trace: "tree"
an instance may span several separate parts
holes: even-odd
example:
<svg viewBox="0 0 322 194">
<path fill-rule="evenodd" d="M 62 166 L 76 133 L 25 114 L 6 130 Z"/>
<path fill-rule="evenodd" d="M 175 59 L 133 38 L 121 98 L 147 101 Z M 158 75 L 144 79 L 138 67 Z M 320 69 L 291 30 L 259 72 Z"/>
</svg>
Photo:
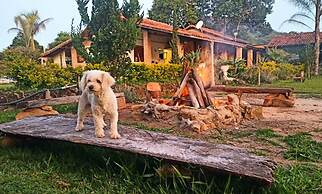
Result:
<svg viewBox="0 0 322 194">
<path fill-rule="evenodd" d="M 307 19 L 312 21 L 315 23 L 315 27 L 314 31 L 315 35 L 314 58 L 314 73 L 315 75 L 319 75 L 320 69 L 320 23 L 321 17 L 322 11 L 321 13 L 322 7 L 321 0 L 288 0 L 302 10 L 301 11 L 301 12 L 295 14 L 289 19 L 282 23 L 293 23 L 298 24 L 311 28 L 311 27 L 304 22 L 303 19 L 305 20 Z"/>
<path fill-rule="evenodd" d="M 31 48 L 34 52 L 36 48 L 35 43 L 35 38 L 34 40 L 35 35 L 41 31 L 41 30 L 46 29 L 46 24 L 53 19 L 49 18 L 42 20 L 41 21 L 38 11 L 33 11 L 28 13 L 24 13 L 15 17 L 14 19 L 16 26 L 17 27 L 11 28 L 10 27 L 9 32 L 11 31 L 15 31 L 20 32 L 23 34 L 23 38 L 25 45 L 26 48 Z"/>
<path fill-rule="evenodd" d="M 8 48 L 11 49 L 21 47 L 25 47 L 25 42 L 24 37 L 22 32 L 18 32 L 18 33 L 13 40 L 11 44 Z M 39 41 L 34 40 L 35 44 L 36 50 L 43 51 L 43 46 L 42 46 L 37 42 Z"/>
<path fill-rule="evenodd" d="M 187 26 L 189 24 L 194 24 L 197 22 L 198 18 L 196 8 L 196 1 L 194 0 L 154 0 L 153 3 L 152 8 L 148 11 L 149 17 L 150 19 L 170 24 L 172 25 L 173 23 L 173 15 L 175 12 L 177 18 L 178 26 L 182 28 Z"/>
<path fill-rule="evenodd" d="M 218 30 L 223 31 L 227 34 L 232 35 L 259 34 L 256 36 L 265 36 L 273 32 L 273 31 L 270 25 L 266 20 L 266 16 L 272 12 L 272 6 L 275 0 L 200 0 L 154 0 L 151 10 L 149 10 L 149 18 L 170 24 L 173 24 L 173 16 L 174 10 L 177 10 L 176 14 L 177 14 L 179 27 L 186 27 L 189 23 L 195 24 L 199 19 L 205 22 L 205 26 Z M 246 39 L 249 36 L 238 36 Z"/>
<path fill-rule="evenodd" d="M 73 45 L 81 56 L 89 63 L 95 64 L 96 63 L 102 64 L 104 68 L 112 73 L 115 77 L 120 78 L 125 72 L 127 68 L 131 63 L 128 53 L 133 50 L 140 32 L 137 25 L 139 13 L 135 13 L 139 9 L 124 6 L 120 9 L 117 0 L 96 0 L 92 1 L 92 13 L 90 18 L 87 12 L 89 0 L 76 0 L 82 20 L 78 29 L 72 28 L 72 37 Z M 91 46 L 87 51 L 82 43 L 85 41 L 85 37 L 91 42 Z M 86 27 L 85 32 L 87 32 L 87 37 L 82 36 L 83 28 L 84 24 Z M 137 0 L 133 0 L 129 2 L 129 5 L 138 4 Z M 123 18 L 125 14 L 128 18 Z"/>
<path fill-rule="evenodd" d="M 225 0 L 227 1 L 219 0 L 212 0 L 212 7 L 211 5 L 212 12 L 212 16 L 214 20 L 214 28 L 221 30 L 229 34 L 239 34 L 242 26 L 244 26 L 244 30 L 246 29 L 251 32 L 259 32 L 267 30 L 271 33 L 272 29 L 271 26 L 266 21 L 266 16 L 272 12 L 272 6 L 275 0 Z"/>
<path fill-rule="evenodd" d="M 50 49 L 55 47 L 60 44 L 70 39 L 71 38 L 70 33 L 66 32 L 59 32 L 53 42 L 48 44 L 48 48 Z"/>
<path fill-rule="evenodd" d="M 135 18 L 139 19 L 143 18 L 144 14 L 143 12 L 140 14 L 142 7 L 139 3 L 139 1 L 137 0 L 131 0 L 127 1 L 124 1 L 123 4 L 122 9 L 122 13 L 125 18 Z"/>
</svg>

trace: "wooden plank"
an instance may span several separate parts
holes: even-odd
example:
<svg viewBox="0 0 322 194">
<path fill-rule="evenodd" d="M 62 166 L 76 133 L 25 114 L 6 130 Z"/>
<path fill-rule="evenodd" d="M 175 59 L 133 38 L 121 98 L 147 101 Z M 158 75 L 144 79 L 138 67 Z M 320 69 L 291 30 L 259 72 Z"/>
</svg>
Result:
<svg viewBox="0 0 322 194">
<path fill-rule="evenodd" d="M 254 87 L 231 87 L 223 85 L 216 85 L 218 86 L 214 86 L 208 89 L 208 91 L 220 91 L 230 93 L 260 93 L 279 94 L 284 94 L 287 96 L 291 95 L 292 94 L 294 89 L 292 88 L 272 88 Z"/>
<path fill-rule="evenodd" d="M 254 155 L 249 153 L 244 149 L 239 148 L 227 145 L 213 144 L 175 136 L 168 134 L 156 133 L 120 125 L 119 131 L 123 138 L 117 140 L 109 139 L 108 137 L 102 138 L 96 138 L 94 134 L 94 128 L 90 118 L 85 120 L 85 129 L 80 132 L 75 132 L 74 128 L 76 124 L 76 118 L 64 116 L 53 116 L 51 117 L 35 117 L 4 124 L 0 124 L 0 132 L 11 135 L 19 135 L 39 138 L 59 140 L 82 144 L 86 144 L 126 151 L 132 152 L 173 161 L 182 162 L 198 165 L 206 168 L 224 173 L 247 177 L 258 181 L 265 184 L 271 184 L 273 181 L 273 169 L 277 166 L 275 162 L 264 157 Z"/>
<path fill-rule="evenodd" d="M 66 96 L 68 97 L 53 98 L 49 99 L 45 99 L 29 101 L 21 102 L 17 104 L 17 107 L 20 108 L 32 108 L 41 107 L 47 105 L 51 106 L 55 105 L 68 104 L 74 104 L 78 103 L 80 96 Z M 118 99 L 119 102 L 119 98 L 124 97 L 124 93 L 116 93 L 116 96 Z"/>
</svg>

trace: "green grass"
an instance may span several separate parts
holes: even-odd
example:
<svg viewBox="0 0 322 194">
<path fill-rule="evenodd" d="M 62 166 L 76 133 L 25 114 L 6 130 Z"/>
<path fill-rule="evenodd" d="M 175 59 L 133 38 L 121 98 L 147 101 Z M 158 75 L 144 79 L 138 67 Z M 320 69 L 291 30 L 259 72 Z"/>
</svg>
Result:
<svg viewBox="0 0 322 194">
<path fill-rule="evenodd" d="M 311 135 L 306 133 L 299 133 L 297 134 L 285 137 L 284 141 L 288 144 L 288 148 L 289 147 L 287 151 L 284 155 L 284 157 L 288 159 L 304 161 L 317 162 L 322 162 L 322 142 L 317 142 L 313 140 L 312 139 Z"/>
<path fill-rule="evenodd" d="M 264 189 L 258 185 L 238 177 L 231 177 L 218 174 L 213 174 L 202 170 L 197 167 L 186 165 L 180 165 L 180 169 L 187 169 L 191 174 L 185 175 L 177 168 L 173 169 L 174 174 L 159 176 L 156 170 L 165 165 L 173 167 L 164 161 L 151 158 L 144 157 L 134 154 L 114 151 L 98 148 L 55 141 L 37 141 L 35 140 L 16 147 L 4 148 L 0 148 L 0 192 L 5 193 L 104 193 L 225 193 L 262 193 Z"/>
<path fill-rule="evenodd" d="M 16 114 L 20 112 L 20 110 L 12 110 L 10 111 L 4 111 L 0 112 L 0 124 L 3 123 L 9 122 L 15 120 L 15 118 Z"/>
<path fill-rule="evenodd" d="M 278 168 L 276 171 L 276 183 L 273 187 L 269 192 L 270 193 L 300 194 L 313 194 L 322 193 L 322 168 L 314 165 L 306 164 L 297 164 L 286 167 Z"/>
<path fill-rule="evenodd" d="M 273 87 L 289 87 L 294 88 L 295 92 L 298 93 L 304 93 L 318 96 L 322 97 L 322 76 L 317 76 L 319 77 L 313 77 L 313 78 L 309 80 L 307 78 L 304 83 L 298 82 L 292 81 L 294 80 L 278 81 L 271 83 L 273 84 L 266 85 L 264 86 Z"/>
<path fill-rule="evenodd" d="M 0 84 L 0 91 L 5 91 L 14 90 L 15 89 L 15 85 L 13 84 Z"/>
<path fill-rule="evenodd" d="M 53 106 L 54 110 L 58 111 L 60 114 L 73 113 L 77 113 L 78 105 L 76 104 L 73 104 L 69 105 L 57 105 Z"/>
<path fill-rule="evenodd" d="M 272 138 L 279 137 L 281 136 L 277 134 L 271 129 L 258 129 L 255 133 L 255 134 L 257 137 L 266 138 Z"/>
</svg>

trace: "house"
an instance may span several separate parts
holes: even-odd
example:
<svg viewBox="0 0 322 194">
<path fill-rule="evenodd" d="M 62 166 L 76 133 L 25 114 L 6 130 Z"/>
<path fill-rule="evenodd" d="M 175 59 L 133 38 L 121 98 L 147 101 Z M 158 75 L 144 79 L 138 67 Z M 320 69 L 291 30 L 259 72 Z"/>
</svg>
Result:
<svg viewBox="0 0 322 194">
<path fill-rule="evenodd" d="M 256 60 L 254 62 L 254 55 L 256 55 L 256 48 L 247 42 L 242 40 L 225 35 L 222 33 L 208 28 L 202 27 L 198 30 L 195 26 L 191 25 L 186 28 L 177 30 L 180 41 L 178 43 L 179 56 L 183 56 L 188 53 L 200 49 L 201 57 L 201 64 L 198 69 L 199 73 L 207 86 L 214 84 L 215 66 L 216 60 L 221 59 L 225 60 L 230 59 L 245 59 L 250 67 Z M 171 48 L 169 43 L 172 37 L 172 26 L 164 23 L 148 19 L 143 19 L 139 26 L 141 30 L 141 35 L 137 41 L 135 48 L 129 53 L 130 57 L 133 62 L 140 62 L 148 64 L 168 62 L 171 57 Z M 85 61 L 77 55 L 77 51 L 73 48 L 71 40 L 69 40 L 49 50 L 42 55 L 42 59 L 45 61 L 51 60 L 55 63 L 59 64 L 63 67 L 70 65 L 74 67 L 85 65 Z M 85 42 L 84 46 L 90 46 L 90 42 Z"/>
<path fill-rule="evenodd" d="M 290 53 L 294 53 L 294 54 L 298 55 L 301 50 L 306 46 L 310 45 L 314 48 L 315 38 L 315 33 L 313 32 L 307 32 L 297 33 L 293 32 L 291 33 L 290 33 L 273 37 L 271 41 L 265 46 L 268 48 L 273 48 L 282 49 Z M 322 33 L 320 33 L 320 37 L 322 38 Z M 320 51 L 320 53 L 320 59 L 322 56 Z M 322 40 L 321 38 L 321 42 L 322 44 Z"/>
</svg>

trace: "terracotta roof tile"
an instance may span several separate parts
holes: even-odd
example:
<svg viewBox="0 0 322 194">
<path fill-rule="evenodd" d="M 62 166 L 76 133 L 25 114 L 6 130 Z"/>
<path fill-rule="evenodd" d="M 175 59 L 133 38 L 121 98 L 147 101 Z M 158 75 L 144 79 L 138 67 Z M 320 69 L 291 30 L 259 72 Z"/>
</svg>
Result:
<svg viewBox="0 0 322 194">
<path fill-rule="evenodd" d="M 205 28 L 205 27 L 201 28 L 201 30 L 196 30 L 194 26 L 192 25 L 184 29 L 179 29 L 178 31 L 179 35 L 184 36 L 210 41 L 211 40 L 223 40 L 234 41 L 243 44 L 247 44 L 249 43 L 245 41 L 240 39 L 236 39 L 232 37 L 225 35 L 222 33 L 209 28 Z M 161 31 L 169 33 L 172 33 L 172 26 L 168 24 L 144 18 L 139 25 L 140 27 L 149 29 L 154 30 Z"/>
<path fill-rule="evenodd" d="M 293 33 L 285 35 L 277 36 L 273 37 L 273 38 L 268 44 L 269 47 L 283 46 L 294 45 L 298 45 L 311 44 L 315 42 L 314 32 L 306 32 L 302 33 Z M 320 31 L 320 35 L 322 38 L 322 34 Z"/>
</svg>

